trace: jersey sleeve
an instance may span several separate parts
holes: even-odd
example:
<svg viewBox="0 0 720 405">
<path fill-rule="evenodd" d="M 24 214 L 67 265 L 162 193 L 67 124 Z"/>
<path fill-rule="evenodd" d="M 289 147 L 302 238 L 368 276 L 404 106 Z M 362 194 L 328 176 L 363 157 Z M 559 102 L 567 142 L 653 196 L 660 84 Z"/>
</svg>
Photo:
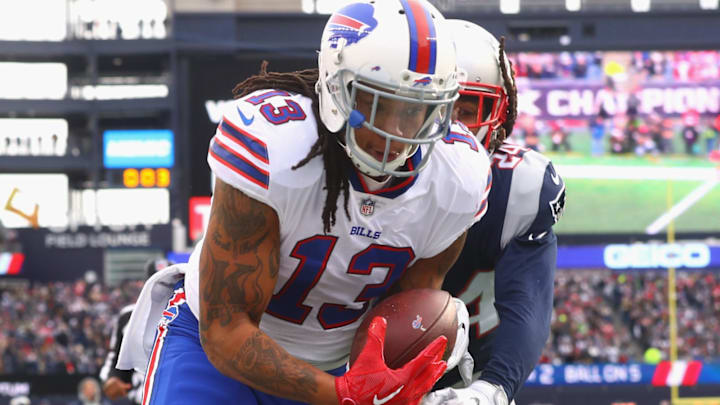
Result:
<svg viewBox="0 0 720 405">
<path fill-rule="evenodd" d="M 445 215 L 436 216 L 431 228 L 433 240 L 429 250 L 424 257 L 433 257 L 444 250 L 485 215 L 488 208 L 488 199 L 492 184 L 492 173 L 487 153 L 477 142 L 474 136 L 468 131 L 454 125 L 449 135 L 444 138 L 437 147 L 445 159 L 447 172 L 440 174 L 437 199 L 440 213 L 444 211 Z"/>
<path fill-rule="evenodd" d="M 539 239 L 531 240 L 516 238 L 509 243 L 495 267 L 495 304 L 500 320 L 490 351 L 490 357 L 483 371 L 481 379 L 503 386 L 510 400 L 514 397 L 537 363 L 550 333 L 550 325 L 553 306 L 553 284 L 555 271 L 557 250 L 557 238 L 550 228 L 548 234 Z"/>
<path fill-rule="evenodd" d="M 493 203 L 505 204 L 504 215 L 500 243 L 500 248 L 504 249 L 511 240 L 518 237 L 534 240 L 545 236 L 562 215 L 565 201 L 565 184 L 555 170 L 551 162 L 545 156 L 521 146 L 505 143 L 493 153 L 492 159 L 495 170 L 504 175 L 500 186 L 502 191 L 495 191 L 496 197 L 492 199 Z"/>
<path fill-rule="evenodd" d="M 210 143 L 207 160 L 212 171 L 219 179 L 258 200 L 275 208 L 269 198 L 270 176 L 270 156 L 267 142 L 268 132 L 266 128 L 258 123 L 248 122 L 248 117 L 255 118 L 253 109 L 243 105 L 241 100 L 226 104 L 222 118 Z"/>
<path fill-rule="evenodd" d="M 214 176 L 251 197 L 273 208 L 281 218 L 290 209 L 296 190 L 314 182 L 322 173 L 322 165 L 314 161 L 297 170 L 292 168 L 307 155 L 318 136 L 310 99 L 299 95 L 277 90 L 260 90 L 225 105 L 222 118 L 210 143 L 207 160 Z"/>
<path fill-rule="evenodd" d="M 543 177 L 538 206 L 537 214 L 527 231 L 518 237 L 531 241 L 535 239 L 541 238 L 549 234 L 553 225 L 558 222 L 564 212 L 565 200 L 565 183 L 555 170 L 551 162 L 548 162 Z"/>
</svg>

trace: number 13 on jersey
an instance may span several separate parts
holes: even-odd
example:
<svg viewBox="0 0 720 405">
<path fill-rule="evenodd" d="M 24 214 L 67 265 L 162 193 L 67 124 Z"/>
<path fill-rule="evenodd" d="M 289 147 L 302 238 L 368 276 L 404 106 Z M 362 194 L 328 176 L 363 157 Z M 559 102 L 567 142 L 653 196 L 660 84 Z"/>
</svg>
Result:
<svg viewBox="0 0 720 405">
<path fill-rule="evenodd" d="M 398 280 L 415 257 L 414 251 L 410 247 L 400 248 L 375 244 L 371 245 L 354 255 L 348 265 L 347 274 L 369 275 L 375 270 L 387 269 L 387 273 L 382 283 L 366 284 L 353 302 L 362 303 L 361 309 L 354 309 L 342 304 L 334 303 L 323 303 L 318 310 L 317 319 L 325 330 L 348 325 L 358 320 L 367 309 L 371 300 L 382 295 Z M 297 242 L 290 256 L 297 259 L 299 263 L 294 272 L 278 292 L 274 294 L 266 310 L 267 313 L 281 319 L 298 324 L 303 324 L 313 308 L 303 303 L 323 275 L 338 238 L 334 236 L 324 235 L 317 235 Z"/>
</svg>

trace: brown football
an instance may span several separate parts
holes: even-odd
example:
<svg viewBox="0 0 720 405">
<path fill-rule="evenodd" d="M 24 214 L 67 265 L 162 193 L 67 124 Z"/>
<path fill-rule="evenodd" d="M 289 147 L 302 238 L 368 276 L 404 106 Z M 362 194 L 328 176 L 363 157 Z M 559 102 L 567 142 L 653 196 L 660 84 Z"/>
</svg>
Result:
<svg viewBox="0 0 720 405">
<path fill-rule="evenodd" d="M 444 335 L 448 340 L 443 359 L 447 360 L 450 355 L 455 342 L 457 330 L 457 321 L 455 305 L 450 294 L 444 290 L 426 289 L 412 289 L 395 294 L 383 300 L 371 309 L 357 330 L 351 347 L 350 364 L 351 366 L 364 346 L 367 335 L 367 329 L 372 319 L 377 316 L 381 316 L 387 319 L 387 327 L 384 351 L 385 362 L 390 369 L 398 369 L 415 357 L 429 344 L 439 336 Z"/>
</svg>

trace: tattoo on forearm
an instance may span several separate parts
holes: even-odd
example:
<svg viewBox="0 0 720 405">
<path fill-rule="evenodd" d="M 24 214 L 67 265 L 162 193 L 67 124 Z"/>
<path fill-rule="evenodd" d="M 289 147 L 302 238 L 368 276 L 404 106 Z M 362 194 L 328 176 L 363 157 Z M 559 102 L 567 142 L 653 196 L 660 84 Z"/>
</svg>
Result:
<svg viewBox="0 0 720 405">
<path fill-rule="evenodd" d="M 233 355 L 228 357 L 225 363 L 228 368 L 245 375 L 249 372 L 258 377 L 252 381 L 259 385 L 262 389 L 287 395 L 293 395 L 318 392 L 318 384 L 311 366 L 298 364 L 297 360 L 284 351 L 264 333 L 258 331 L 246 339 L 244 343 Z M 287 367 L 294 362 L 294 367 Z"/>
<path fill-rule="evenodd" d="M 279 250 L 278 246 L 274 246 L 271 251 L 270 258 L 269 266 L 270 276 L 274 278 L 278 276 L 279 270 Z"/>
<path fill-rule="evenodd" d="M 218 183 L 210 222 L 201 257 L 201 338 L 208 357 L 224 374 L 240 379 L 246 378 L 259 389 L 295 398 L 312 398 L 313 394 L 317 394 L 319 377 L 315 368 L 293 357 L 268 336 L 255 327 L 245 328 L 236 325 L 247 325 L 248 320 L 257 326 L 271 297 L 280 266 L 278 223 L 270 208 L 223 183 Z M 228 332 L 241 341 L 239 345 L 226 339 Z M 208 342 L 203 339 L 213 338 Z"/>
<path fill-rule="evenodd" d="M 212 229 L 212 237 L 205 240 L 203 259 L 201 265 L 202 271 L 209 273 L 205 277 L 202 294 L 204 313 L 201 329 L 205 331 L 217 320 L 222 327 L 230 325 L 235 315 L 245 312 L 253 321 L 258 322 L 271 295 L 263 290 L 263 280 L 267 285 L 267 277 L 276 278 L 278 270 L 277 246 L 273 246 L 269 261 L 258 254 L 259 247 L 270 235 L 271 230 L 266 219 L 267 209 L 254 200 L 225 184 L 217 188 L 216 200 L 220 205 L 219 209 L 214 210 L 209 229 Z"/>
<path fill-rule="evenodd" d="M 203 264 L 206 269 L 208 265 L 213 269 L 210 279 L 202 293 L 206 311 L 202 327 L 204 331 L 216 320 L 224 327 L 231 323 L 235 314 L 245 312 L 258 323 L 264 307 L 265 297 L 259 281 L 263 267 L 261 261 L 255 266 L 240 264 L 236 264 L 228 271 L 229 263 L 218 259 L 213 255 L 212 247 L 207 253 L 209 263 Z"/>
<path fill-rule="evenodd" d="M 213 242 L 218 246 L 224 250 L 230 250 L 230 242 L 224 242 L 220 234 L 217 230 L 213 233 L 212 238 L 213 236 Z"/>
<path fill-rule="evenodd" d="M 267 224 L 265 215 L 257 204 L 248 197 L 238 192 L 228 191 L 223 201 L 222 208 L 217 211 L 218 218 L 218 222 L 227 237 L 229 237 L 233 245 L 233 254 L 236 256 L 252 251 L 258 247 L 267 236 Z"/>
<path fill-rule="evenodd" d="M 203 322 L 200 322 L 201 330 L 207 330 L 215 319 L 220 319 L 222 324 L 226 324 L 230 321 L 228 312 L 220 294 L 217 294 L 217 288 L 222 286 L 222 275 L 229 264 L 225 261 L 220 260 L 214 256 L 212 248 L 208 248 L 205 255 L 200 256 L 203 260 L 201 264 L 201 269 L 212 269 L 212 277 L 206 285 L 202 295 L 205 305 L 205 312 Z"/>
</svg>

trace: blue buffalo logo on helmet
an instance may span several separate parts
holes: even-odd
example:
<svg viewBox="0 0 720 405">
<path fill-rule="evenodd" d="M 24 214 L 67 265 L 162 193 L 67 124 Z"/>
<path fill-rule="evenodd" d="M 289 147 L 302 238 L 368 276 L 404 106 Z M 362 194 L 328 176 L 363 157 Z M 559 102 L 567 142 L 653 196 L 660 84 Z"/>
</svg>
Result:
<svg viewBox="0 0 720 405">
<path fill-rule="evenodd" d="M 429 76 L 425 76 L 425 77 L 418 79 L 414 80 L 414 82 L 413 87 L 420 86 L 425 86 L 429 85 L 432 81 L 432 78 Z"/>
<path fill-rule="evenodd" d="M 335 13 L 332 17 L 329 22 L 328 28 L 332 34 L 329 38 L 331 44 L 331 48 L 336 48 L 338 41 L 342 38 L 346 38 L 346 45 L 351 45 L 361 40 L 374 30 L 377 25 L 377 20 L 373 17 L 374 9 L 370 4 L 357 3 L 346 6 Z"/>
</svg>

